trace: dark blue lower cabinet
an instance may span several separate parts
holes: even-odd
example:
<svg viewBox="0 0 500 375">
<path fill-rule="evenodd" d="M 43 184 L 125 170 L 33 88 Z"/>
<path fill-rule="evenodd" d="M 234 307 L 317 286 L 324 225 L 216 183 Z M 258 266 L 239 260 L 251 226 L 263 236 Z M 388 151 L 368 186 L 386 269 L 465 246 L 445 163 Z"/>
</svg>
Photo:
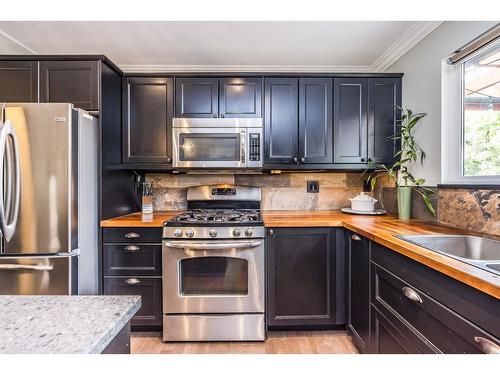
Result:
<svg viewBox="0 0 500 375">
<path fill-rule="evenodd" d="M 343 241 L 342 231 L 336 228 L 267 228 L 267 324 L 269 329 L 293 328 L 297 329 L 320 328 L 332 328 L 345 324 L 344 299 L 344 247 L 342 242 L 338 246 L 336 241 Z"/>
<path fill-rule="evenodd" d="M 500 302 L 492 297 L 384 247 L 372 241 L 371 245 L 370 282 L 370 352 L 379 354 L 420 353 L 468 354 L 481 353 L 494 353 L 500 350 L 499 330 L 500 326 Z"/>
</svg>

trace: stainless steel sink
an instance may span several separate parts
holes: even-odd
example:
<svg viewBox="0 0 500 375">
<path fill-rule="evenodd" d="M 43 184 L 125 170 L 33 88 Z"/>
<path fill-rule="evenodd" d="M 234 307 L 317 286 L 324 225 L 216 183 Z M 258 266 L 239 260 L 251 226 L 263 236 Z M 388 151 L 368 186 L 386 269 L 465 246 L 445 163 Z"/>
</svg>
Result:
<svg viewBox="0 0 500 375">
<path fill-rule="evenodd" d="M 477 236 L 457 235 L 398 235 L 397 237 L 414 244 L 443 254 L 476 266 L 493 273 L 500 274 L 500 241 Z"/>
</svg>

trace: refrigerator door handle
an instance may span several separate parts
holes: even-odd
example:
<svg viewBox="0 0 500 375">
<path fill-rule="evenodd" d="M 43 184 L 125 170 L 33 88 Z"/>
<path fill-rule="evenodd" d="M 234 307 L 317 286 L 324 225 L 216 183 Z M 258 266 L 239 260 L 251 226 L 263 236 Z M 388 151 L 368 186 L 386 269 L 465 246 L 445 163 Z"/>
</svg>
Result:
<svg viewBox="0 0 500 375">
<path fill-rule="evenodd" d="M 53 270 L 53 266 L 51 265 L 34 265 L 14 264 L 0 264 L 0 270 L 28 270 L 45 271 L 49 271 Z"/>
<path fill-rule="evenodd" d="M 8 136 L 12 139 L 13 152 L 15 168 L 15 180 L 13 188 L 12 184 L 8 184 L 8 189 L 14 189 L 14 206 L 9 205 L 13 210 L 12 215 L 8 214 L 9 218 L 7 219 L 4 204 L 4 193 L 2 188 L 0 188 L 0 229 L 7 243 L 13 236 L 16 228 L 18 215 L 19 214 L 21 182 L 20 174 L 19 153 L 17 139 L 15 132 L 10 121 L 6 121 L 0 130 L 0 183 L 3 184 L 4 178 L 4 174 L 5 154 Z M 13 196 L 11 192 L 7 194 L 8 198 Z M 10 222 L 6 222 L 10 219 Z"/>
</svg>

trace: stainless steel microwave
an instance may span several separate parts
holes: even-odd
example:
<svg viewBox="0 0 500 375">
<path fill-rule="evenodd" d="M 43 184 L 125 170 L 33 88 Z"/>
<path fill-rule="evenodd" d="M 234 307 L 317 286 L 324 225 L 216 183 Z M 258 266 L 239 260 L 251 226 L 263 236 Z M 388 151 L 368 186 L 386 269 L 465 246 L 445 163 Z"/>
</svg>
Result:
<svg viewBox="0 0 500 375">
<path fill-rule="evenodd" d="M 244 168 L 257 169 L 262 167 L 263 147 L 262 133 L 263 125 L 263 118 L 173 118 L 173 168 Z"/>
</svg>

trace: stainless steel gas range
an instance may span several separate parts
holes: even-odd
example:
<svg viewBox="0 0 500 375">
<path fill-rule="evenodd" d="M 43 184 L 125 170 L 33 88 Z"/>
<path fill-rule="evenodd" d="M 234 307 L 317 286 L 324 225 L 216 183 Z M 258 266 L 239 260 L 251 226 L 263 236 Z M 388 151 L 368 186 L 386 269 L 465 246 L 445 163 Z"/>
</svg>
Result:
<svg viewBox="0 0 500 375">
<path fill-rule="evenodd" d="M 261 341 L 265 339 L 264 314 L 264 228 L 259 209 L 261 196 L 260 188 L 251 187 L 203 186 L 188 189 L 188 211 L 166 222 L 163 232 L 163 341 Z"/>
</svg>

